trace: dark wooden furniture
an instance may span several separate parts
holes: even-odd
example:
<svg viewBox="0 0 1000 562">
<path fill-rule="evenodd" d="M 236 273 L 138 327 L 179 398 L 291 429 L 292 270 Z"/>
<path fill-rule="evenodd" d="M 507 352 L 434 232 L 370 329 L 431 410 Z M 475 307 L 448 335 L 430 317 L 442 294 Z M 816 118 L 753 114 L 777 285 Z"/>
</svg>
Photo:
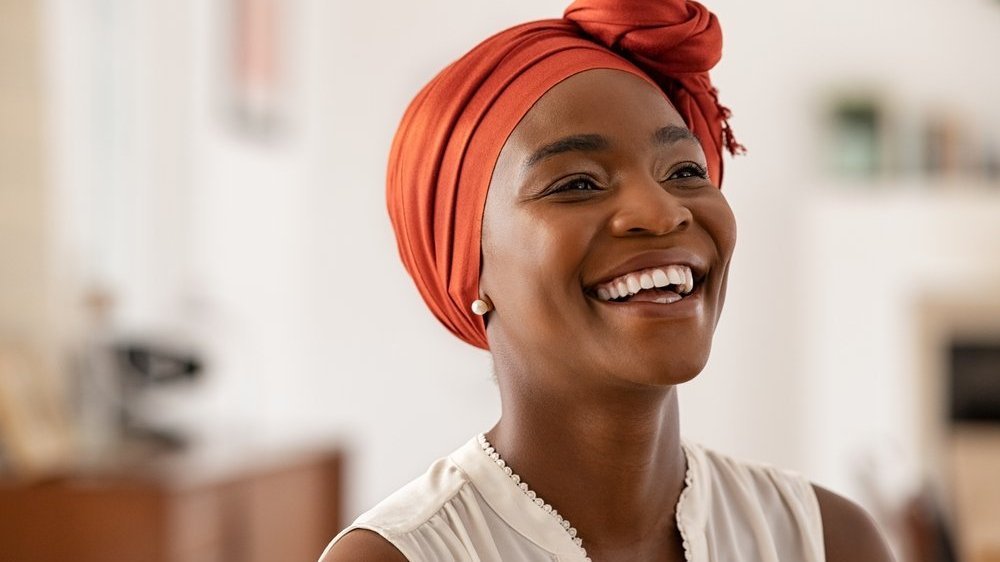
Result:
<svg viewBox="0 0 1000 562">
<path fill-rule="evenodd" d="M 161 455 L 138 462 L 126 462 L 85 470 L 74 470 L 70 475 L 41 482 L 0 482 L 0 559 L 4 562 L 316 562 L 325 545 L 340 528 L 340 497 L 341 456 L 334 451 L 316 451 L 291 453 Z"/>
</svg>

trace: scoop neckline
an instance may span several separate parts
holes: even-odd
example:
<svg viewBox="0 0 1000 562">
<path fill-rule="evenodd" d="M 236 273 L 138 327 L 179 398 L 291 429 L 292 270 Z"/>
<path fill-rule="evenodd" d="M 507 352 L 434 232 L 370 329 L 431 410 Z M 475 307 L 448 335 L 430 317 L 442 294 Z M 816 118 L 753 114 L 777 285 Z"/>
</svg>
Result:
<svg viewBox="0 0 1000 562">
<path fill-rule="evenodd" d="M 585 549 L 587 537 L 583 537 L 583 547 L 579 546 L 555 517 L 544 509 L 548 502 L 536 503 L 537 493 L 533 499 L 507 473 L 505 468 L 510 468 L 515 474 L 517 468 L 499 464 L 484 451 L 479 440 L 481 434 L 477 434 L 451 456 L 452 461 L 466 474 L 477 492 L 487 504 L 506 524 L 533 543 L 563 559 L 587 560 Z M 674 509 L 674 521 L 681 537 L 685 560 L 689 562 L 693 560 L 691 540 L 692 534 L 689 524 L 692 519 L 687 512 L 693 501 L 695 484 L 697 480 L 695 455 L 691 444 L 682 438 L 681 446 L 686 462 L 684 484 Z M 526 486 L 531 489 L 529 481 Z"/>
</svg>

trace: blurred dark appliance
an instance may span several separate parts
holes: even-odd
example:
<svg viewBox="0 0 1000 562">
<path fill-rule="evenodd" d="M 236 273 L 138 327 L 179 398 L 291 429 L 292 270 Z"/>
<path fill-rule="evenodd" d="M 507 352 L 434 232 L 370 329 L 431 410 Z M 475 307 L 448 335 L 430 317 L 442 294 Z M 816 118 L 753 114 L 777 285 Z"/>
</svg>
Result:
<svg viewBox="0 0 1000 562">
<path fill-rule="evenodd" d="M 975 422 L 1000 423 L 1000 342 L 968 342 L 956 341 L 951 344 L 950 361 L 950 416 L 952 422 Z"/>
<path fill-rule="evenodd" d="M 120 421 L 124 439 L 149 441 L 153 444 L 177 449 L 186 445 L 182 432 L 159 426 L 145 417 L 142 406 L 143 397 L 158 388 L 188 383 L 198 378 L 203 369 L 201 359 L 193 352 L 169 348 L 158 344 L 131 342 L 115 346 L 122 396 L 120 412 Z"/>
</svg>

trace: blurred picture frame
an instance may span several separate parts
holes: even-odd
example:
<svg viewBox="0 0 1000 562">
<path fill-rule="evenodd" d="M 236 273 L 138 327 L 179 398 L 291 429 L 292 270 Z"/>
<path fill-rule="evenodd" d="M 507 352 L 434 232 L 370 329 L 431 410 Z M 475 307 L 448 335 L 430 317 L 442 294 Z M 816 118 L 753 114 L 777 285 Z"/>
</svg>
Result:
<svg viewBox="0 0 1000 562">
<path fill-rule="evenodd" d="M 260 140 L 276 138 L 286 127 L 287 113 L 284 45 L 285 3 L 278 0 L 227 0 L 222 16 L 223 58 L 224 96 L 227 116 L 238 134 Z"/>
</svg>

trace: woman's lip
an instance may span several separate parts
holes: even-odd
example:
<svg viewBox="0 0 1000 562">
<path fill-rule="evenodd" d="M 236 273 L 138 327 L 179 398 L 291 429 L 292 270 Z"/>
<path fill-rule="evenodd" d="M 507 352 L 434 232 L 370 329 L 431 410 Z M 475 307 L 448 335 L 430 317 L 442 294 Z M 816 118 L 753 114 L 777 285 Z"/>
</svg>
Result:
<svg viewBox="0 0 1000 562">
<path fill-rule="evenodd" d="M 682 247 L 674 247 L 666 249 L 647 251 L 637 255 L 613 268 L 598 279 L 585 284 L 591 289 L 626 274 L 633 272 L 651 268 L 673 265 L 682 265 L 690 268 L 696 280 L 703 278 L 708 274 L 707 262 L 694 252 Z"/>
<path fill-rule="evenodd" d="M 653 302 L 631 301 L 619 302 L 605 301 L 589 294 L 586 296 L 617 313 L 621 313 L 630 316 L 648 318 L 684 318 L 700 315 L 704 310 L 704 302 L 701 289 L 703 285 L 697 284 L 693 292 L 678 301 L 668 304 L 661 304 Z"/>
</svg>

